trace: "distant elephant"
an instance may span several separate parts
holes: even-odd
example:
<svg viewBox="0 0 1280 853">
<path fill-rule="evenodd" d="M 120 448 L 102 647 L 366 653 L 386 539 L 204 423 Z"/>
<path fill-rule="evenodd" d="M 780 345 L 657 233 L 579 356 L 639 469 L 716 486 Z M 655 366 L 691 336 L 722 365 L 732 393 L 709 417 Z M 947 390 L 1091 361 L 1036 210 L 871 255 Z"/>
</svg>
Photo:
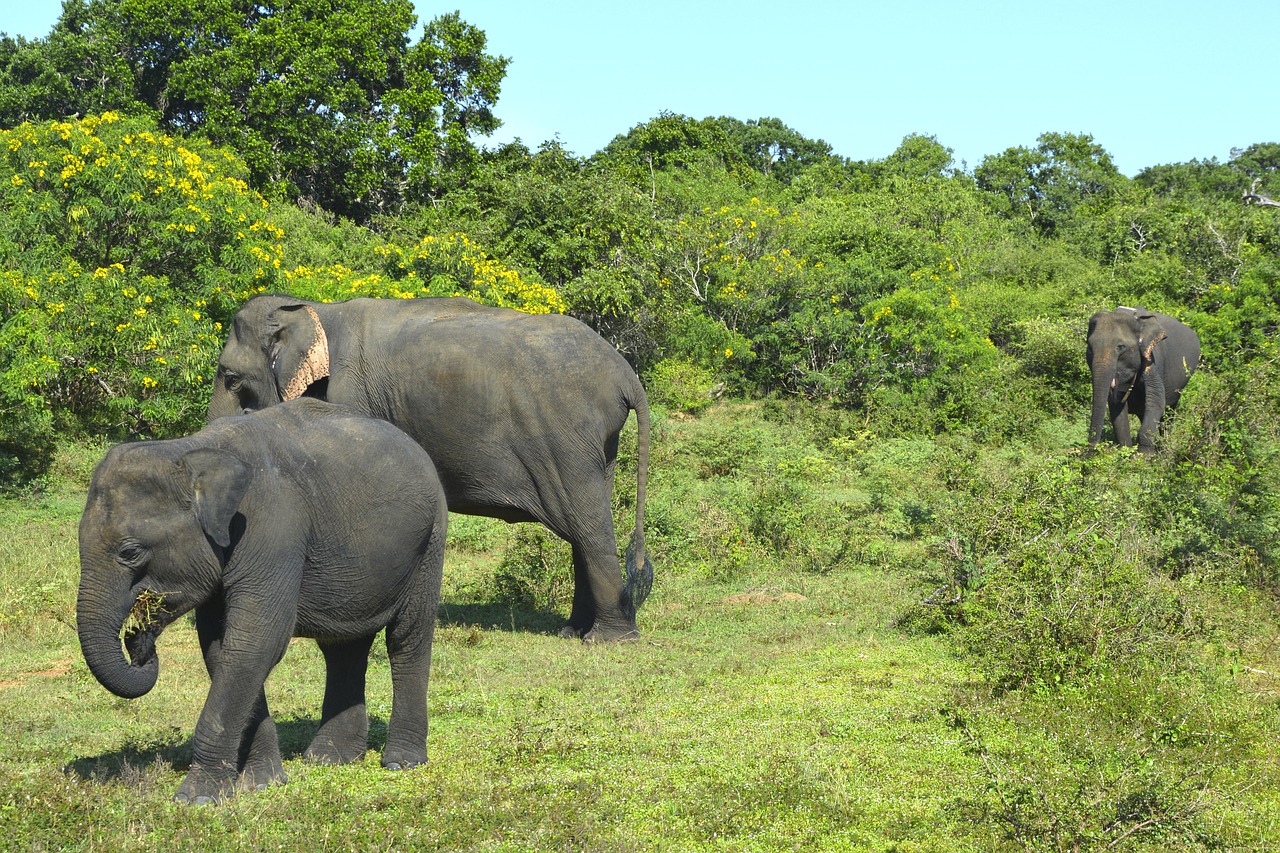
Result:
<svg viewBox="0 0 1280 853">
<path fill-rule="evenodd" d="M 318 397 L 394 423 L 429 451 L 438 471 L 452 512 L 496 517 L 511 522 L 539 521 L 571 545 L 576 588 L 565 636 L 602 641 L 638 637 L 635 614 L 652 585 L 652 567 L 644 555 L 643 520 L 649 449 L 649 412 L 646 394 L 634 370 L 616 350 L 586 325 L 562 315 L 531 315 L 509 309 L 483 306 L 467 298 L 357 299 L 340 303 L 315 303 L 279 296 L 258 296 L 239 309 L 219 360 L 208 420 L 265 407 L 303 395 Z M 635 526 L 623 585 L 611 508 L 619 434 L 634 409 L 639 433 Z"/>
<path fill-rule="evenodd" d="M 201 804 L 230 796 L 238 787 L 258 788 L 287 781 L 263 686 L 293 636 L 315 637 L 325 657 L 327 673 L 320 728 L 305 754 L 325 763 L 347 763 L 363 756 L 367 748 L 365 686 L 368 655 L 375 636 L 384 626 L 394 690 L 382 766 L 395 770 L 426 762 L 427 690 L 448 516 L 442 488 L 427 453 L 395 427 L 315 400 L 301 400 L 260 413 L 224 419 L 187 438 L 126 444 L 111 449 L 94 471 L 79 529 L 81 575 L 77 607 L 78 634 L 84 656 L 97 681 L 119 697 L 136 698 L 153 689 L 159 669 L 154 640 L 167 625 L 192 609 L 212 687 L 195 729 L 193 762 L 174 799 Z"/>
<path fill-rule="evenodd" d="M 1105 411 L 1109 411 L 1116 442 L 1122 446 L 1132 446 L 1129 414 L 1139 416 L 1138 449 L 1145 453 L 1153 452 L 1161 420 L 1166 410 L 1174 407 L 1199 361 L 1200 340 L 1192 329 L 1172 317 L 1143 309 L 1122 307 L 1110 312 L 1097 312 L 1089 321 L 1087 358 L 1092 374 L 1093 394 L 1089 442 L 1094 445 L 1101 440 Z"/>
</svg>

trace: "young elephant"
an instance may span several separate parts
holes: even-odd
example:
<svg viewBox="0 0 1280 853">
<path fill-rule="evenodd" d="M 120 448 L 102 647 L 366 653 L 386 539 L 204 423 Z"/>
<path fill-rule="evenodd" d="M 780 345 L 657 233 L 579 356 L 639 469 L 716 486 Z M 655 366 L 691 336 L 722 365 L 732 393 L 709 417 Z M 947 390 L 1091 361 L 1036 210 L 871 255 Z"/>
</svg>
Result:
<svg viewBox="0 0 1280 853">
<path fill-rule="evenodd" d="M 316 400 L 302 399 L 257 413 L 223 419 L 184 439 L 132 443 L 113 448 L 95 469 L 79 531 L 81 574 L 77 610 L 79 640 L 91 672 L 108 690 L 127 699 L 144 695 L 154 686 L 159 669 L 154 640 L 167 625 L 192 608 L 212 687 L 195 729 L 193 762 L 174 799 L 201 804 L 230 796 L 237 787 L 258 788 L 287 781 L 262 685 L 294 636 L 315 637 L 325 657 L 327 676 L 321 723 L 306 755 L 321 762 L 348 763 L 365 754 L 368 724 L 364 695 L 368 655 L 375 635 L 385 626 L 393 686 L 393 701 L 382 765 L 395 770 L 426 762 L 428 678 L 448 519 L 443 491 L 429 455 L 395 427 Z"/>
</svg>

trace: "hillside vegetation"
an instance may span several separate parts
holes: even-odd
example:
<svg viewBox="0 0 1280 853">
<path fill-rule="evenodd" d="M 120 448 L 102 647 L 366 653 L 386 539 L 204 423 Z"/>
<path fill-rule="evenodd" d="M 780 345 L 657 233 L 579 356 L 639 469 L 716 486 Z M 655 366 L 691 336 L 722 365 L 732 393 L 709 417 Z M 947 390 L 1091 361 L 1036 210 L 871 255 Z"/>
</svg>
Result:
<svg viewBox="0 0 1280 853">
<path fill-rule="evenodd" d="M 242 21 L 226 1 L 166 17 L 155 0 L 95 0 L 67 11 L 47 40 L 0 40 L 0 524 L 0 728 L 0 830 L 20 848 L 545 849 L 1263 849 L 1280 843 L 1280 208 L 1280 143 L 1257 142 L 1218 160 L 1154 165 L 1128 178 L 1090 135 L 1051 132 L 962 170 L 941 140 L 914 134 L 880 160 L 851 162 L 773 118 L 654 116 L 585 158 L 551 143 L 480 148 L 473 134 L 491 128 L 506 60 L 485 55 L 484 37 L 454 14 L 437 20 L 410 46 L 405 2 L 379 0 L 354 27 L 369 39 L 360 70 L 326 67 L 328 27 L 297 27 L 294 41 L 274 43 L 273 3 Z M 318 653 L 299 641 L 268 684 L 292 783 L 206 810 L 169 806 L 207 685 L 193 631 L 184 622 L 164 635 L 162 682 L 143 700 L 117 701 L 93 682 L 75 643 L 76 528 L 91 467 L 112 442 L 184 434 L 202 426 L 216 359 L 237 306 L 261 291 L 325 300 L 450 295 L 583 319 L 625 354 L 643 377 L 656 413 L 647 531 L 657 574 L 637 643 L 592 649 L 554 637 L 569 605 L 569 554 L 546 530 L 454 516 L 431 697 L 430 766 L 408 773 L 306 766 L 299 757 L 319 714 Z M 1083 346 L 1090 314 L 1135 304 L 1178 317 L 1199 332 L 1204 356 L 1153 457 L 1086 443 L 1090 387 Z M 205 85 L 263 54 L 264 43 L 315 76 L 266 69 L 262 86 Z M 626 433 L 615 500 L 620 527 L 632 516 L 634 434 Z M 375 748 L 390 691 L 385 656 L 370 675 Z M 364 120 L 331 127 L 304 105 L 339 100 Z M 108 85 L 88 86 L 66 70 L 96 51 Z M 390 134 L 376 119 L 398 103 L 415 130 Z M 146 25 L 178 35 L 162 56 Z M 291 4 L 324 18 L 331 3 Z"/>
</svg>

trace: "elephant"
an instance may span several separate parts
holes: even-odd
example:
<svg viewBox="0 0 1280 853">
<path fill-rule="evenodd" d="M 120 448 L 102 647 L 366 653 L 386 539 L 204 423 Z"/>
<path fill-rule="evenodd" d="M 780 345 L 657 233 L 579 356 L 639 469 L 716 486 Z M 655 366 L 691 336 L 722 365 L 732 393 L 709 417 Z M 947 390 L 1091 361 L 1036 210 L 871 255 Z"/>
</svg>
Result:
<svg viewBox="0 0 1280 853">
<path fill-rule="evenodd" d="M 347 764 L 367 752 L 366 671 L 375 635 L 384 627 L 394 689 L 382 765 L 393 770 L 426 762 L 428 676 L 441 582 L 448 514 L 442 487 L 427 452 L 392 425 L 313 399 L 301 399 L 266 411 L 219 420 L 189 437 L 118 444 L 95 466 L 79 528 L 80 581 L 77 603 L 77 633 L 89 669 L 101 684 L 117 696 L 134 699 L 151 691 L 160 670 L 155 638 L 178 617 L 192 610 L 211 688 L 193 734 L 194 758 L 173 799 L 200 805 L 287 780 L 263 685 L 293 636 L 315 638 L 325 658 L 326 680 L 320 726 L 305 753 L 310 760 Z"/>
<path fill-rule="evenodd" d="M 1164 412 L 1175 407 L 1199 361 L 1201 341 L 1193 330 L 1175 318 L 1143 309 L 1122 306 L 1111 312 L 1099 311 L 1090 318 L 1086 353 L 1092 376 L 1092 410 L 1089 439 L 1091 445 L 1101 442 L 1105 410 L 1109 410 L 1116 442 L 1122 446 L 1132 446 L 1129 418 L 1130 413 L 1139 416 L 1138 450 L 1152 454 Z"/>
<path fill-rule="evenodd" d="M 466 297 L 401 299 L 358 298 L 336 303 L 317 303 L 276 295 L 259 295 L 246 302 L 235 315 L 219 360 L 207 420 L 266 407 L 303 395 L 324 399 L 396 424 L 429 452 L 441 477 L 450 511 L 498 518 L 510 522 L 540 522 L 571 545 L 575 587 L 569 619 L 560 635 L 592 642 L 638 638 L 635 615 L 651 588 L 654 569 L 645 556 L 643 524 L 649 448 L 650 416 L 646 394 L 635 371 L 618 352 L 586 324 L 561 314 L 537 315 L 480 304 Z M 638 433 L 635 523 L 622 577 L 611 509 L 619 434 L 634 409 Z"/>
</svg>

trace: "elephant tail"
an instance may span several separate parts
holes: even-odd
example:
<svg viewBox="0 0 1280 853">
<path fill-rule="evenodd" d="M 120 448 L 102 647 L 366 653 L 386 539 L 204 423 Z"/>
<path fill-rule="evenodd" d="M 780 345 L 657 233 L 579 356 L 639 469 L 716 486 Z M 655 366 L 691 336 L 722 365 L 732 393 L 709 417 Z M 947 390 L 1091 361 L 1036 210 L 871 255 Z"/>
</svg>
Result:
<svg viewBox="0 0 1280 853">
<path fill-rule="evenodd" d="M 637 376 L 632 398 L 627 403 L 635 411 L 637 422 L 637 476 L 635 527 L 625 553 L 625 594 L 634 610 L 639 610 L 651 591 L 654 573 L 652 564 L 645 553 L 644 534 L 644 517 L 650 445 L 650 414 L 646 396 Z"/>
</svg>

